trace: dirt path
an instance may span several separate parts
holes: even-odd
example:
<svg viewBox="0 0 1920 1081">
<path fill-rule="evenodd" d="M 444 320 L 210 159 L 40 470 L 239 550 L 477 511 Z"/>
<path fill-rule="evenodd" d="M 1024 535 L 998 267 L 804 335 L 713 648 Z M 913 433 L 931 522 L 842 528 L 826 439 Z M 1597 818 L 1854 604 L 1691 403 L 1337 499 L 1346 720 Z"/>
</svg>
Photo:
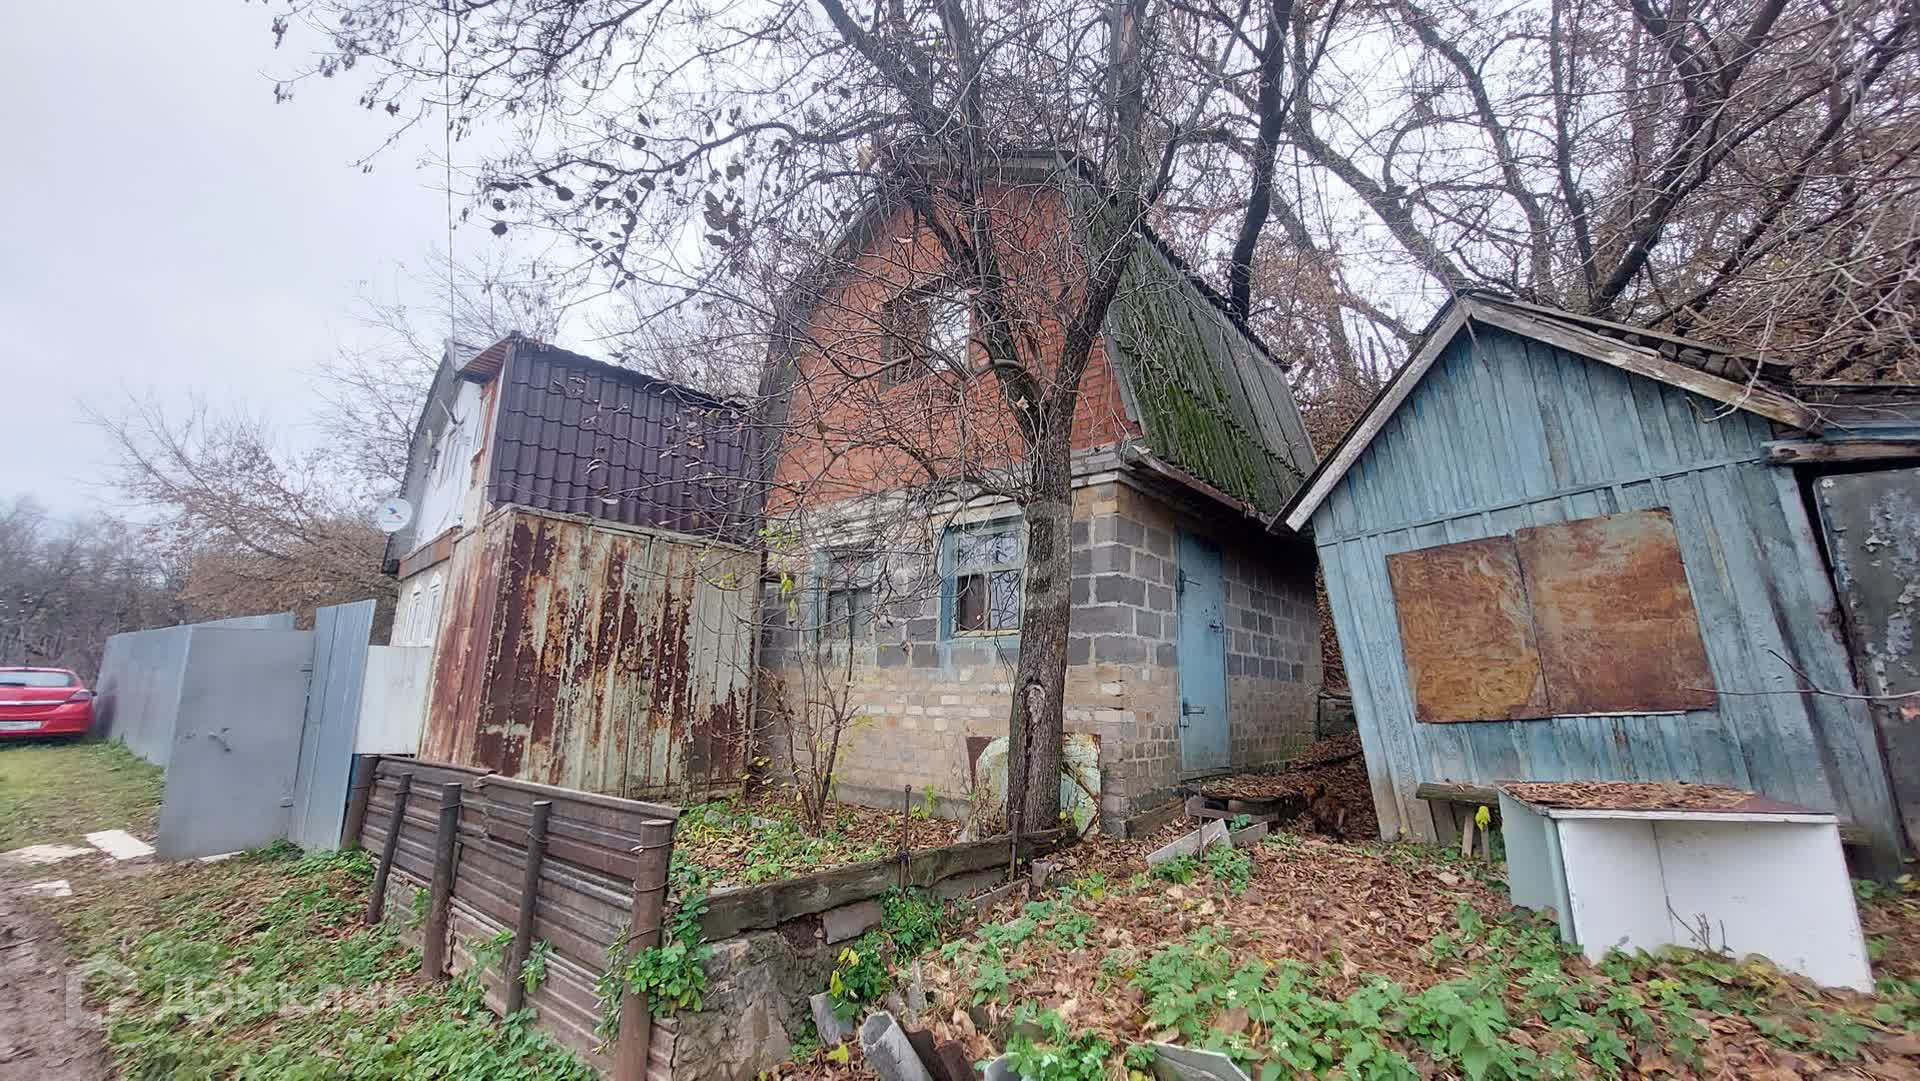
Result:
<svg viewBox="0 0 1920 1081">
<path fill-rule="evenodd" d="M 33 903 L 19 891 L 33 878 L 0 873 L 0 986 L 8 990 L 4 1007 L 0 1007 L 0 1081 L 105 1081 L 113 1076 L 111 1060 L 98 1031 L 89 1024 L 68 1023 L 66 981 L 71 967 L 58 930 L 48 918 L 34 911 Z"/>
</svg>

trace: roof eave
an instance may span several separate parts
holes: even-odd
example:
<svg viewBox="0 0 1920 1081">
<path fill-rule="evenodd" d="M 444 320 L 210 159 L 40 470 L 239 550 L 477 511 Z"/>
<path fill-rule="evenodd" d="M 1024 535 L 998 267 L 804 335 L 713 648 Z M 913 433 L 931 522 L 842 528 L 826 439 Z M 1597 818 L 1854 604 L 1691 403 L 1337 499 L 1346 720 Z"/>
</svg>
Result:
<svg viewBox="0 0 1920 1081">
<path fill-rule="evenodd" d="M 1360 419 L 1313 472 L 1274 522 L 1302 532 L 1315 512 L 1453 340 L 1472 321 L 1540 341 L 1612 367 L 1655 380 L 1767 418 L 1799 431 L 1818 432 L 1822 426 L 1820 415 L 1806 404 L 1755 382 L 1735 382 L 1665 358 L 1656 351 L 1627 344 L 1563 322 L 1529 316 L 1497 303 L 1483 302 L 1468 294 L 1451 301 L 1409 361 L 1388 381 Z"/>
</svg>

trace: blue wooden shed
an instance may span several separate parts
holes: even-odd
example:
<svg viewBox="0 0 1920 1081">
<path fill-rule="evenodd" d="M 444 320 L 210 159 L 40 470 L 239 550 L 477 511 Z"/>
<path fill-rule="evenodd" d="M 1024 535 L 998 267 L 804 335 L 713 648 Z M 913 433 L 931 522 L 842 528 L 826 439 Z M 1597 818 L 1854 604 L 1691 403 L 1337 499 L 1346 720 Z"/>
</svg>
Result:
<svg viewBox="0 0 1920 1081">
<path fill-rule="evenodd" d="M 1496 783 L 1515 780 L 1689 781 L 1727 784 L 1842 816 L 1882 870 L 1897 863 L 1905 841 L 1896 789 L 1913 796 L 1914 777 L 1890 775 L 1876 714 L 1858 694 L 1846 623 L 1809 481 L 1815 465 L 1854 470 L 1920 454 L 1913 400 L 1875 399 L 1875 408 L 1809 400 L 1776 365 L 1722 348 L 1487 295 L 1463 294 L 1443 310 L 1412 356 L 1274 522 L 1311 535 L 1321 559 L 1384 837 L 1444 839 Z"/>
</svg>

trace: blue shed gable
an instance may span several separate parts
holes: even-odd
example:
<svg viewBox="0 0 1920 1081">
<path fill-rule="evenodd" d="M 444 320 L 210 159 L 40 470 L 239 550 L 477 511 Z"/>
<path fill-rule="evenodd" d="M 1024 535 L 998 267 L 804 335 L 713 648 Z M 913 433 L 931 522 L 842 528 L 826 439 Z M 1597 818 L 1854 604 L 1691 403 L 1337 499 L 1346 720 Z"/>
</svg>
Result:
<svg viewBox="0 0 1920 1081">
<path fill-rule="evenodd" d="M 1773 426 L 1766 419 L 1507 330 L 1470 322 L 1444 349 L 1311 515 L 1385 835 L 1436 838 L 1431 809 L 1414 795 L 1420 783 L 1490 785 L 1513 780 L 1667 780 L 1724 783 L 1849 817 L 1897 851 L 1897 824 L 1870 720 L 1859 702 L 1789 692 L 1796 686 L 1789 661 L 1822 686 L 1849 686 L 1851 679 L 1831 586 L 1793 473 L 1764 461 Z M 1662 507 L 1670 510 L 1720 702 L 1711 710 L 1444 724 L 1416 723 L 1385 558 L 1393 553 L 1507 534 L 1531 526 Z"/>
<path fill-rule="evenodd" d="M 1452 342 L 1313 516 L 1316 537 L 1342 537 L 1455 516 L 1470 509 L 1487 511 L 1705 467 L 1760 459 L 1774 431 L 1766 419 L 1497 328 L 1471 324 Z"/>
</svg>

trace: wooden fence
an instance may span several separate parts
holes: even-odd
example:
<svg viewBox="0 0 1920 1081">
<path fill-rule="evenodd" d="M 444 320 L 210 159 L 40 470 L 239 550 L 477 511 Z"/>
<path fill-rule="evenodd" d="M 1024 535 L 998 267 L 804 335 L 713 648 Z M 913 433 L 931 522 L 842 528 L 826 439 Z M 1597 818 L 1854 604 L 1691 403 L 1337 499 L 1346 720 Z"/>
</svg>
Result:
<svg viewBox="0 0 1920 1081">
<path fill-rule="evenodd" d="M 369 903 L 368 922 L 396 919 L 421 946 L 423 972 L 437 980 L 476 968 L 476 949 L 500 959 L 479 972 L 489 1006 L 504 1015 L 528 1005 L 537 1009 L 538 1025 L 617 1081 L 640 1081 L 665 1048 L 654 1049 L 647 1002 L 627 994 L 616 1042 L 603 1054 L 597 985 L 624 930 L 627 954 L 658 942 L 676 808 L 508 779 L 481 770 L 372 755 L 360 760 L 345 836 L 378 856 L 375 887 Z M 517 977 L 534 942 L 546 942 L 545 977 L 531 993 Z M 514 936 L 504 952 L 487 944 L 505 932 Z"/>
<path fill-rule="evenodd" d="M 477 970 L 489 1007 L 504 1015 L 532 1006 L 539 1026 L 616 1081 L 665 1081 L 683 1075 L 691 1060 L 675 1051 L 679 1026 L 674 1018 L 651 1019 L 646 1001 L 625 995 L 617 1039 L 605 1054 L 597 985 L 625 932 L 626 955 L 659 941 L 676 808 L 504 778 L 484 770 L 397 757 L 363 756 L 358 760 L 343 841 L 360 844 L 379 858 L 367 921 L 395 920 L 422 950 L 422 971 L 435 980 Z M 1073 842 L 1073 830 L 1059 829 L 1023 836 L 1016 847 L 1006 835 L 712 894 L 702 930 L 710 942 L 864 904 L 879 914 L 874 901 L 895 885 L 965 893 L 1005 880 L 1014 866 Z M 534 942 L 546 942 L 545 977 L 530 993 L 516 977 Z M 489 943 L 512 931 L 505 953 Z"/>
</svg>

